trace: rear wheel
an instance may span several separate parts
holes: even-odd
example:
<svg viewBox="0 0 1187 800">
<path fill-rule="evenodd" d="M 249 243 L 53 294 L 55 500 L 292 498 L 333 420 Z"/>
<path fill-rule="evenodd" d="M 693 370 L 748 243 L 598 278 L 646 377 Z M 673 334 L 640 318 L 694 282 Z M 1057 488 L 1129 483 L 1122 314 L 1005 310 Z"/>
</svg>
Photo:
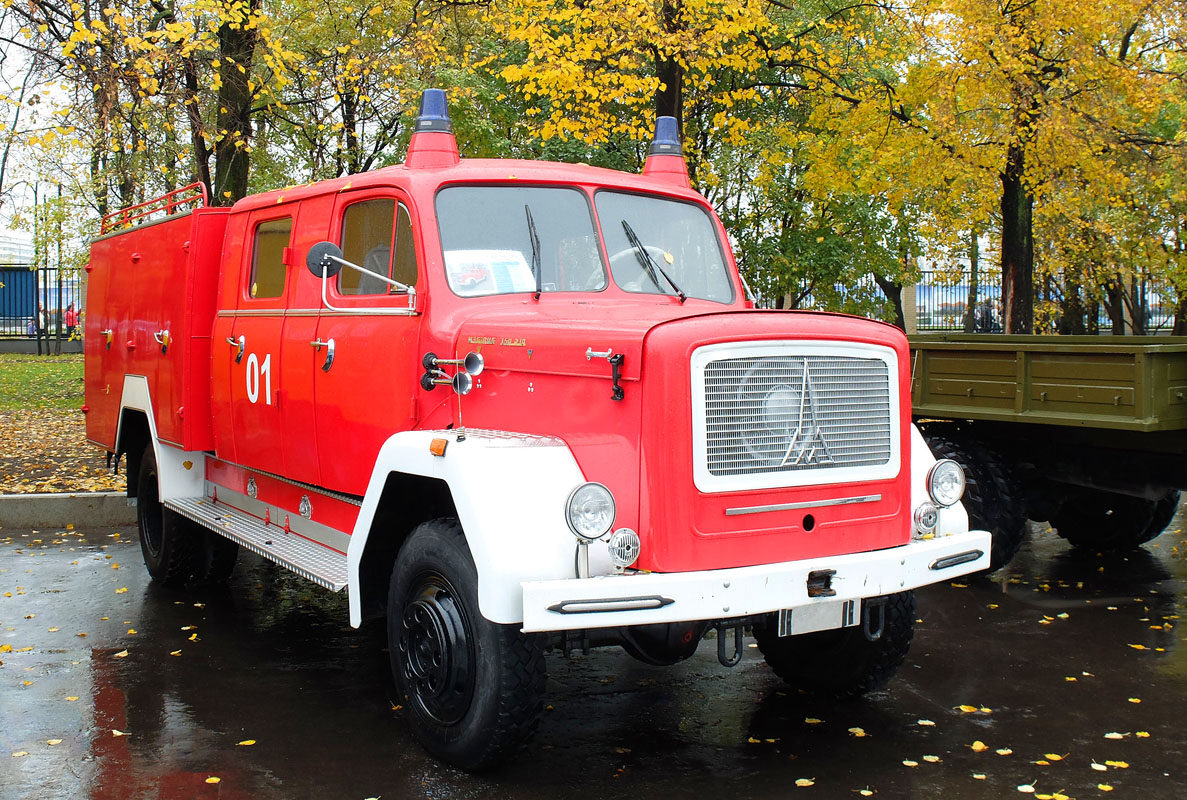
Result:
<svg viewBox="0 0 1187 800">
<path fill-rule="evenodd" d="M 913 591 L 886 597 L 882 635 L 877 640 L 869 642 L 861 626 L 786 637 L 779 637 L 774 622 L 754 630 L 755 639 L 768 664 L 777 675 L 791 686 L 811 693 L 834 698 L 859 696 L 883 687 L 891 678 L 905 659 L 913 637 L 916 603 Z"/>
<path fill-rule="evenodd" d="M 493 766 L 516 752 L 535 731 L 542 708 L 541 697 L 546 677 L 541 636 L 521 633 L 516 625 L 500 625 L 486 620 L 479 611 L 476 568 L 457 519 L 442 519 L 423 523 L 412 532 L 396 559 L 389 590 L 387 623 L 391 664 L 397 688 L 410 709 L 414 734 L 433 756 L 462 769 L 474 771 Z"/>
<path fill-rule="evenodd" d="M 153 580 L 167 586 L 183 586 L 193 575 L 197 539 L 183 518 L 163 506 L 160 501 L 158 472 L 153 448 L 150 444 L 141 458 L 137 481 L 137 520 L 141 548 L 146 567 Z"/>
<path fill-rule="evenodd" d="M 1174 492 L 1158 502 L 1113 492 L 1084 490 L 1071 496 L 1056 515 L 1050 520 L 1059 535 L 1076 547 L 1113 551 L 1122 551 L 1135 548 L 1158 536 L 1173 517 L 1178 504 L 1179 492 Z"/>
<path fill-rule="evenodd" d="M 202 529 L 195 532 L 198 536 L 198 546 L 196 550 L 194 578 L 195 584 L 216 586 L 226 583 L 230 578 L 236 563 L 239 550 L 238 543 L 211 531 Z"/>
</svg>

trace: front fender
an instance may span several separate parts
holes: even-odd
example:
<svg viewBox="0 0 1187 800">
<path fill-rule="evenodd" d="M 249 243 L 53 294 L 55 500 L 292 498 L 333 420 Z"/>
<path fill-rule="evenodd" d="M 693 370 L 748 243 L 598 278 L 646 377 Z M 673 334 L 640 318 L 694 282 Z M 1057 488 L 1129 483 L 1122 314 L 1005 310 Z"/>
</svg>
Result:
<svg viewBox="0 0 1187 800">
<path fill-rule="evenodd" d="M 361 598 L 357 591 L 363 555 L 384 486 L 392 472 L 443 480 L 448 486 L 477 569 L 480 612 L 490 621 L 504 624 L 523 623 L 522 581 L 574 578 L 576 540 L 565 521 L 565 503 L 571 491 L 586 480 L 568 446 L 561 439 L 481 430 L 466 430 L 463 437 L 458 431 L 409 431 L 392 435 L 380 449 L 348 549 L 351 624 L 357 626 L 362 619 Z M 614 571 L 604 542 L 590 547 L 591 574 L 609 574 Z M 434 438 L 447 440 L 444 456 L 434 456 L 429 448 Z"/>
</svg>

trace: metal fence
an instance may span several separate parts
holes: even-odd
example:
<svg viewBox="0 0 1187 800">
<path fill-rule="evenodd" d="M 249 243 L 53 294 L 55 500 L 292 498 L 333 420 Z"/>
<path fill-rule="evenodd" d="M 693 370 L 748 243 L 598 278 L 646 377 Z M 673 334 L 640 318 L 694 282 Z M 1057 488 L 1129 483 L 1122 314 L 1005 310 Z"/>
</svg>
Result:
<svg viewBox="0 0 1187 800">
<path fill-rule="evenodd" d="M 972 330 L 983 332 L 1000 332 L 1001 320 L 1001 273 L 979 273 L 975 285 L 967 275 L 957 276 L 956 280 L 949 274 L 924 269 L 916 289 L 916 324 L 919 331 L 965 331 L 967 321 Z"/>
<path fill-rule="evenodd" d="M 74 271 L 60 271 L 55 267 L 41 267 L 34 269 L 27 264 L 3 263 L 0 267 L 0 337 L 32 339 L 41 336 L 52 340 L 59 337 L 64 340 L 81 334 L 78 317 L 83 311 L 81 285 Z"/>
</svg>

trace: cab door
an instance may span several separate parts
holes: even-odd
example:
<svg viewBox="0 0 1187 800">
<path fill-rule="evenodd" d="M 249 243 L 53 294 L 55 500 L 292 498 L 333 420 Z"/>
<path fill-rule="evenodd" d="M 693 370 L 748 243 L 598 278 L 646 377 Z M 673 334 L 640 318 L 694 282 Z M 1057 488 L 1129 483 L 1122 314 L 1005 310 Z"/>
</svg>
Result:
<svg viewBox="0 0 1187 800">
<path fill-rule="evenodd" d="M 422 370 L 418 346 L 421 316 L 410 305 L 410 295 L 384 282 L 346 267 L 327 286 L 328 307 L 323 306 L 318 319 L 316 342 L 323 343 L 318 347 L 314 375 L 314 393 L 318 456 L 322 486 L 353 495 L 364 495 L 378 451 L 389 436 L 416 424 L 415 399 Z M 408 286 L 417 287 L 422 270 L 414 209 L 406 197 L 392 188 L 338 194 L 330 238 L 342 247 L 344 259 Z M 420 309 L 426 298 L 416 297 Z"/>
<path fill-rule="evenodd" d="M 244 248 L 238 306 L 234 313 L 230 337 L 233 341 L 222 348 L 221 357 L 229 360 L 229 396 L 235 459 L 241 465 L 272 473 L 283 473 L 282 434 L 280 410 L 281 338 L 290 285 L 289 264 L 292 260 L 291 237 L 295 222 L 295 206 L 279 206 L 250 213 L 247 226 L 248 239 Z"/>
</svg>

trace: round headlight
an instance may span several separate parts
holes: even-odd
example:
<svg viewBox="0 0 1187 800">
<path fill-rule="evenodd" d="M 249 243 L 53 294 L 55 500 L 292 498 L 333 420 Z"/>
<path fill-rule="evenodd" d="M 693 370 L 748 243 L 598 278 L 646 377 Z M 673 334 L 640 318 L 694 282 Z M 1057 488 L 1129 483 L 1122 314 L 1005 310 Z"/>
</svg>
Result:
<svg viewBox="0 0 1187 800">
<path fill-rule="evenodd" d="M 916 529 L 923 534 L 929 534 L 935 532 L 939 519 L 939 511 L 932 503 L 924 502 L 919 505 L 915 510 L 914 515 L 914 521 Z"/>
<path fill-rule="evenodd" d="M 636 532 L 628 528 L 620 528 L 611 535 L 608 541 L 609 552 L 613 563 L 618 569 L 624 569 L 633 565 L 639 558 L 641 546 L 640 539 Z"/>
<path fill-rule="evenodd" d="M 566 506 L 566 519 L 569 527 L 579 538 L 590 541 L 599 539 L 609 532 L 614 521 L 616 510 L 613 496 L 606 487 L 598 483 L 586 483 L 573 490 L 568 499 Z"/>
<path fill-rule="evenodd" d="M 965 486 L 965 474 L 963 468 L 956 462 L 948 459 L 944 459 L 936 462 L 929 472 L 927 479 L 927 490 L 933 502 L 940 507 L 949 507 L 958 502 L 964 494 Z"/>
</svg>

